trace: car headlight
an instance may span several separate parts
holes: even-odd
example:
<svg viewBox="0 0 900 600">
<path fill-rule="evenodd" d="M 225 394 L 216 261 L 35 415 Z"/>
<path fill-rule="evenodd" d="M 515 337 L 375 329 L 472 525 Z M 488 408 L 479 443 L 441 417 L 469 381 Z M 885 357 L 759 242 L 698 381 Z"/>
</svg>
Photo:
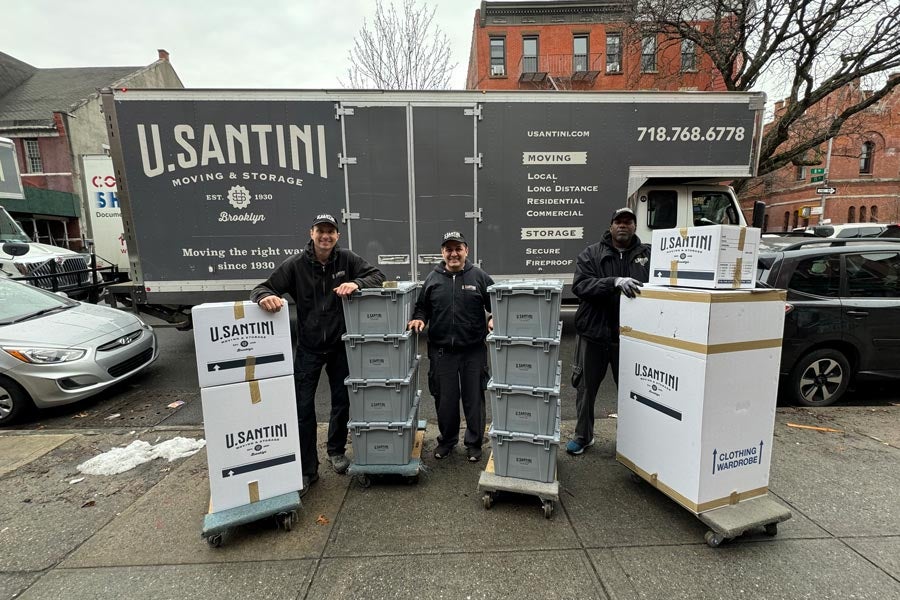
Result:
<svg viewBox="0 0 900 600">
<path fill-rule="evenodd" d="M 23 362 L 37 364 L 55 364 L 74 361 L 84 357 L 88 350 L 78 348 L 66 349 L 44 348 L 20 348 L 2 347 L 6 353 Z"/>
</svg>

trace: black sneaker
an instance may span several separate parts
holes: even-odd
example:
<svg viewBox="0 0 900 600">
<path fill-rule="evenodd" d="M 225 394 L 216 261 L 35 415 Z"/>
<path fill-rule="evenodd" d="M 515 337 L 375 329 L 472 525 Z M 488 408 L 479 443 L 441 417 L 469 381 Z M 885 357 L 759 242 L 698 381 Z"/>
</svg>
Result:
<svg viewBox="0 0 900 600">
<path fill-rule="evenodd" d="M 317 472 L 310 475 L 303 475 L 302 477 L 303 489 L 299 491 L 299 495 L 301 498 L 304 497 L 309 490 L 312 484 L 313 484 L 319 480 L 319 476 Z"/>
<path fill-rule="evenodd" d="M 434 451 L 433 455 L 435 459 L 443 459 L 450 455 L 453 447 L 452 446 L 438 445 Z"/>
<path fill-rule="evenodd" d="M 474 447 L 467 448 L 467 453 L 468 461 L 473 463 L 481 461 L 482 456 L 482 449 Z"/>
</svg>

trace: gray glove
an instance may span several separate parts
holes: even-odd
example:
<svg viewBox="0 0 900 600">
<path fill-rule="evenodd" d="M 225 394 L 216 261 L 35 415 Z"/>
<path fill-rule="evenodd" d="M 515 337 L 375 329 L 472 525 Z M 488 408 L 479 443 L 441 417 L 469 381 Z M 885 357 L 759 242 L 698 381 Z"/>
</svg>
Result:
<svg viewBox="0 0 900 600">
<path fill-rule="evenodd" d="M 624 295 L 629 298 L 635 298 L 637 294 L 641 294 L 640 289 L 643 284 L 639 281 L 629 277 L 618 277 L 615 281 L 615 287 L 621 290 Z"/>
</svg>

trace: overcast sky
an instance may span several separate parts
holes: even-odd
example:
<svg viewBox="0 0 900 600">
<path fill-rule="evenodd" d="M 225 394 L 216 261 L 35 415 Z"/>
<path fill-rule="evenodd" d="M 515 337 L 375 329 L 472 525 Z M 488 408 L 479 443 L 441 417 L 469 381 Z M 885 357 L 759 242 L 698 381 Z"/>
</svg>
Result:
<svg viewBox="0 0 900 600">
<path fill-rule="evenodd" d="M 153 0 L 80 0 L 71 3 L 58 0 L 4 0 L 1 51 L 36 67 L 143 66 L 156 61 L 158 48 L 167 49 L 173 66 L 186 87 L 299 88 L 341 88 L 338 77 L 346 78 L 349 50 L 364 21 L 374 14 L 376 0 Z M 458 63 L 451 79 L 451 88 L 463 89 L 475 10 L 480 6 L 480 0 L 427 0 L 436 10 L 435 20 L 451 40 L 452 62 Z"/>
</svg>

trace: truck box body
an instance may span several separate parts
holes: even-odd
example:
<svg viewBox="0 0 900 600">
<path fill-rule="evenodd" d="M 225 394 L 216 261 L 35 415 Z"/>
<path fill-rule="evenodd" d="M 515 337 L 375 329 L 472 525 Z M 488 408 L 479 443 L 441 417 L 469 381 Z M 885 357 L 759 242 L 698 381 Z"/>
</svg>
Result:
<svg viewBox="0 0 900 600">
<path fill-rule="evenodd" d="M 460 230 L 470 243 L 470 258 L 498 280 L 520 278 L 559 278 L 570 283 L 576 256 L 584 247 L 599 240 L 614 209 L 630 202 L 638 214 L 638 233 L 649 243 L 651 229 L 692 226 L 699 208 L 721 203 L 734 224 L 745 224 L 735 201 L 722 187 L 700 184 L 754 176 L 765 95 L 757 93 L 453 92 L 177 90 L 104 90 L 103 95 L 113 159 L 120 178 L 118 191 L 136 297 L 139 303 L 184 304 L 245 298 L 249 290 L 309 241 L 309 225 L 317 214 L 330 213 L 340 221 L 341 245 L 352 249 L 393 279 L 421 281 L 440 259 L 440 235 L 447 230 Z M 677 183 L 675 191 L 659 188 L 659 182 Z"/>
</svg>

